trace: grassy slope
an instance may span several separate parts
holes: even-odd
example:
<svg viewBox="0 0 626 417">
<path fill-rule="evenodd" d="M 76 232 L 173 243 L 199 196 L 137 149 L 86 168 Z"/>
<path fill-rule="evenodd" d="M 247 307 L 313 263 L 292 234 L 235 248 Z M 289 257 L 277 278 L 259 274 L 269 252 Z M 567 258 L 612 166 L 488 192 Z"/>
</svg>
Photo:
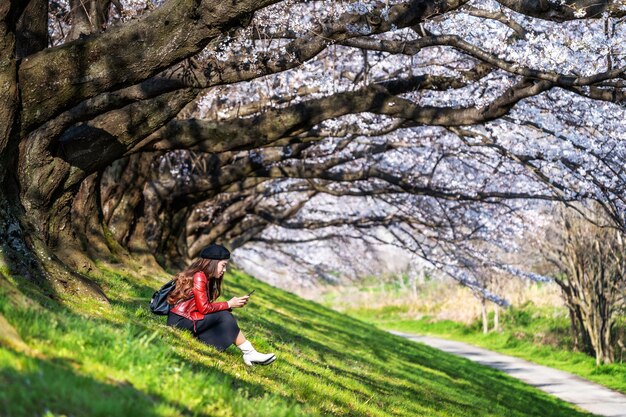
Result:
<svg viewBox="0 0 626 417">
<path fill-rule="evenodd" d="M 418 320 L 409 320 L 402 318 L 402 311 L 392 307 L 382 310 L 358 309 L 346 312 L 351 315 L 384 328 L 412 333 L 430 335 L 460 341 L 529 360 L 536 363 L 570 372 L 613 389 L 626 393 L 626 363 L 618 363 L 596 367 L 594 358 L 582 353 L 569 350 L 570 343 L 569 320 L 565 311 L 557 308 L 548 308 L 540 309 L 530 306 L 521 309 L 512 309 L 502 317 L 503 331 L 483 334 L 480 320 L 470 325 L 466 325 L 447 320 L 435 321 L 426 316 Z"/>
<path fill-rule="evenodd" d="M 237 295 L 256 288 L 252 303 L 235 312 L 241 326 L 260 350 L 277 352 L 278 360 L 270 367 L 246 368 L 234 346 L 222 354 L 200 343 L 187 332 L 166 327 L 164 318 L 150 315 L 145 302 L 158 284 L 155 280 L 121 274 L 109 270 L 101 282 L 111 299 L 111 306 L 103 306 L 83 299 L 65 307 L 41 296 L 22 281 L 12 280 L 38 304 L 28 307 L 11 301 L 6 285 L 0 287 L 0 312 L 17 330 L 29 347 L 27 353 L 0 346 L 0 414 L 10 416 L 237 416 L 299 416 L 303 415 L 366 416 L 561 416 L 575 417 L 587 415 L 500 373 L 389 334 L 370 325 L 267 285 L 236 271 L 226 277 L 226 296 Z"/>
</svg>

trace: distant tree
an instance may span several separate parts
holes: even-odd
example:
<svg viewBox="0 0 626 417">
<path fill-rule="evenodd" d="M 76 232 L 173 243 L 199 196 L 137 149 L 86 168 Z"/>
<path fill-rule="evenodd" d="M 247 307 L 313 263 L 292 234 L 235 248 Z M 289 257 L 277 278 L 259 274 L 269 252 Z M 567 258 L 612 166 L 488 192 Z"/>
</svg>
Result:
<svg viewBox="0 0 626 417">
<path fill-rule="evenodd" d="M 570 210 L 562 211 L 559 228 L 553 231 L 545 243 L 546 259 L 555 269 L 555 281 L 561 289 L 565 302 L 570 314 L 573 335 L 576 347 L 595 355 L 597 364 L 613 362 L 615 357 L 616 335 L 616 319 L 625 306 L 626 298 L 626 247 L 623 234 L 602 212 L 582 208 L 586 213 L 586 218 Z"/>
</svg>

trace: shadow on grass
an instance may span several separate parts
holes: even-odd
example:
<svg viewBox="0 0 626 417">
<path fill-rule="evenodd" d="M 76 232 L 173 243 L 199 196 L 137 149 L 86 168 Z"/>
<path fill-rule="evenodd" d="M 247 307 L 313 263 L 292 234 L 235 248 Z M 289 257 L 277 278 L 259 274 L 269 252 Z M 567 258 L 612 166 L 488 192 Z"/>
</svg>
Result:
<svg viewBox="0 0 626 417">
<path fill-rule="evenodd" d="M 277 416 L 296 415 L 293 399 L 273 393 L 259 384 L 235 378 L 220 368 L 225 359 L 232 359 L 232 355 L 222 354 L 194 339 L 184 331 L 167 327 L 155 316 L 136 316 L 136 312 L 147 308 L 147 301 L 143 299 L 120 300 L 111 298 L 110 315 L 85 317 L 60 304 L 48 304 L 43 311 L 17 309 L 0 302 L 0 309 L 15 326 L 28 345 L 53 344 L 54 349 L 46 349 L 35 357 L 0 348 L 0 385 L 11 388 L 0 390 L 0 406 L 12 416 L 43 415 L 49 410 L 56 414 L 75 415 L 130 416 L 185 415 L 210 416 L 229 408 L 247 409 L 242 403 L 248 399 L 258 399 L 256 403 L 265 409 L 275 407 Z M 136 290 L 152 293 L 149 287 Z M 214 403 L 215 412 L 202 411 L 211 408 Z M 118 316 L 120 310 L 124 316 L 121 322 Z M 256 402 L 252 401 L 248 408 L 253 408 Z M 275 415 L 266 411 L 263 415 Z"/>
<path fill-rule="evenodd" d="M 7 350 L 3 352 L 4 360 L 20 361 L 20 370 L 6 366 L 0 369 L 0 384 L 3 388 L 0 392 L 0 405 L 3 415 L 12 416 L 34 416 L 51 411 L 57 414 L 71 415 L 86 414 L 93 416 L 108 416 L 131 415 L 151 417 L 161 415 L 154 410 L 156 405 L 168 404 L 162 397 L 154 395 L 149 395 L 135 388 L 127 382 L 113 381 L 109 384 L 78 374 L 74 368 L 80 365 L 60 358 L 46 359 L 27 357 L 18 352 Z M 177 404 L 169 404 L 174 409 L 185 415 L 191 415 L 190 411 L 182 408 Z"/>
<path fill-rule="evenodd" d="M 181 387 L 190 386 L 197 390 L 207 386 L 216 389 L 207 393 L 211 401 L 237 402 L 239 397 L 280 405 L 285 410 L 291 410 L 295 403 L 302 404 L 302 415 L 383 416 L 539 416 L 570 417 L 587 416 L 499 372 L 389 334 L 370 325 L 264 284 L 235 271 L 228 277 L 226 291 L 228 295 L 239 295 L 258 288 L 249 305 L 234 312 L 241 327 L 260 350 L 275 350 L 279 359 L 270 367 L 245 368 L 235 347 L 221 353 L 204 345 L 185 331 L 166 327 L 164 318 L 150 315 L 146 301 L 155 289 L 125 277 L 109 284 L 111 305 L 109 313 L 85 317 L 62 306 L 53 308 L 55 325 L 33 313 L 8 313 L 8 317 L 29 340 L 55 340 L 57 349 L 82 349 L 91 361 L 102 366 L 110 366 L 133 381 L 141 380 L 141 389 L 125 384 L 107 384 L 79 374 L 71 362 L 51 363 L 47 360 L 30 358 L 34 365 L 24 370 L 10 370 L 2 376 L 17 387 L 34 378 L 42 380 L 34 389 L 11 392 L 0 398 L 17 398 L 36 407 L 14 415 L 41 414 L 51 402 L 36 402 L 40 391 L 49 399 L 46 389 L 73 408 L 69 411 L 53 410 L 70 414 L 98 415 L 106 406 L 88 402 L 72 403 L 72 390 L 62 386 L 78 387 L 91 395 L 122 399 L 119 408 L 101 415 L 164 415 L 163 408 L 182 414 L 208 415 L 205 411 L 186 405 L 193 400 Z M 265 412 L 256 409 L 255 415 L 294 415 Z"/>
<path fill-rule="evenodd" d="M 296 346 L 303 352 L 289 365 L 317 380 L 323 385 L 333 385 L 352 390 L 363 399 L 370 397 L 405 402 L 407 415 L 411 415 L 409 411 L 418 411 L 409 405 L 420 397 L 422 405 L 430 406 L 438 414 L 485 415 L 487 410 L 498 415 L 578 416 L 589 415 L 574 410 L 560 402 L 502 373 L 444 353 L 429 347 L 409 342 L 334 311 L 276 290 L 272 290 L 271 296 L 264 299 L 260 306 L 242 315 L 245 322 L 250 322 L 263 338 L 278 340 L 278 346 Z M 342 381 L 358 381 L 360 386 L 356 388 Z M 320 399 L 329 393 L 319 392 Z M 378 405 L 390 404 L 387 400 Z M 267 305 L 279 307 L 272 310 Z"/>
</svg>

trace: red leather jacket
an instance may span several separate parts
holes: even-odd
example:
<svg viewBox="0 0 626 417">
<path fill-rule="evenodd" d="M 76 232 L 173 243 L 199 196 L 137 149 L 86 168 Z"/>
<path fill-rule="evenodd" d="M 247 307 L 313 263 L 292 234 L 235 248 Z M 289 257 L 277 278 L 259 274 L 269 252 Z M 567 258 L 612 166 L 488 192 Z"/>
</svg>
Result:
<svg viewBox="0 0 626 417">
<path fill-rule="evenodd" d="M 229 306 L 227 302 L 209 302 L 207 291 L 207 279 L 205 274 L 201 271 L 194 274 L 193 279 L 193 297 L 179 302 L 170 308 L 170 312 L 181 316 L 193 321 L 195 326 L 195 321 L 203 319 L 205 315 L 216 312 L 229 309 Z"/>
</svg>

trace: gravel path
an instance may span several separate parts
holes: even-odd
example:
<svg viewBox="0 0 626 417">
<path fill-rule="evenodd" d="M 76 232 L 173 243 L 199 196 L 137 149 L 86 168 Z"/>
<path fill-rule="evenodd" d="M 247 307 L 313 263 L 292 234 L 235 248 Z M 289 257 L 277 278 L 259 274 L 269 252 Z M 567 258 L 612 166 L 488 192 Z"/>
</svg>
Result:
<svg viewBox="0 0 626 417">
<path fill-rule="evenodd" d="M 420 336 L 391 331 L 392 333 L 420 343 L 425 344 L 448 353 L 454 354 L 502 371 L 528 384 L 555 396 L 565 401 L 576 405 L 580 408 L 600 416 L 615 417 L 626 417 L 626 395 L 617 392 L 569 373 L 539 365 L 517 358 L 508 356 L 460 342 L 446 340 L 428 336 Z"/>
</svg>

